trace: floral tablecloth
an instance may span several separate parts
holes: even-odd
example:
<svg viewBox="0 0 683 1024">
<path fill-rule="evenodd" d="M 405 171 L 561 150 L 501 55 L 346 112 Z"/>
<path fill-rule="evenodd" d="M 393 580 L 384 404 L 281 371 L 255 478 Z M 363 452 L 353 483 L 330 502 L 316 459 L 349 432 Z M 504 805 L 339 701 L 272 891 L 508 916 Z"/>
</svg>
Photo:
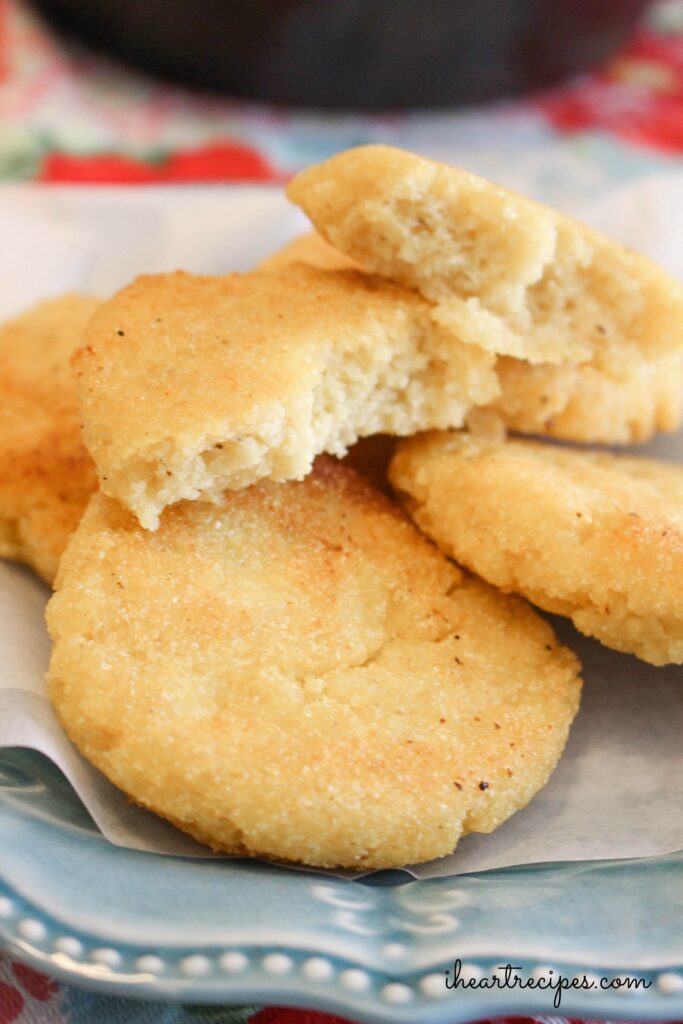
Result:
<svg viewBox="0 0 683 1024">
<path fill-rule="evenodd" d="M 83 183 L 125 183 L 283 181 L 299 168 L 348 146 L 377 141 L 395 144 L 492 174 L 505 165 L 507 183 L 538 181 L 545 196 L 579 195 L 680 166 L 683 152 L 683 0 L 664 0 L 656 5 L 623 52 L 603 68 L 541 96 L 473 111 L 337 115 L 281 110 L 192 94 L 173 86 L 148 80 L 54 37 L 31 11 L 16 0 L 0 0 L 0 180 Z M 0 1024 L 267 1024 L 334 1024 L 335 1019 L 319 1013 L 283 1008 L 172 1006 L 103 997 L 56 983 L 0 955 Z M 565 1024 L 560 1018 L 549 1018 L 546 1024 Z"/>
<path fill-rule="evenodd" d="M 590 190 L 602 181 L 630 177 L 679 160 L 683 149 L 683 1 L 659 1 L 621 54 L 602 69 L 542 96 L 476 110 L 362 115 L 290 111 L 195 94 L 167 84 L 155 82 L 59 40 L 18 0 L 0 0 L 0 179 L 54 182 L 125 182 L 282 181 L 299 168 L 345 147 L 375 140 L 395 144 L 446 159 L 459 158 L 485 171 L 488 164 L 500 164 L 501 156 L 537 166 L 539 174 L 559 175 Z"/>
</svg>

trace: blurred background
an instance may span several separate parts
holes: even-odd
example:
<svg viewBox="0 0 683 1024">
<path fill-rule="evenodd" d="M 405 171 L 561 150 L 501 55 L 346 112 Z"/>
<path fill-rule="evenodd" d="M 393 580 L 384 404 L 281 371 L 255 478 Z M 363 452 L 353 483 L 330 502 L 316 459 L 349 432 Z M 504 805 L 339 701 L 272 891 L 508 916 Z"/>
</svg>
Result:
<svg viewBox="0 0 683 1024">
<path fill-rule="evenodd" d="M 53 182 L 116 183 L 283 181 L 299 168 L 348 146 L 379 140 L 461 164 L 527 190 L 530 178 L 544 178 L 537 191 L 560 202 L 564 191 L 591 194 L 602 187 L 676 164 L 683 149 L 683 0 L 275 0 L 35 0 L 0 0 L 0 180 Z"/>
</svg>

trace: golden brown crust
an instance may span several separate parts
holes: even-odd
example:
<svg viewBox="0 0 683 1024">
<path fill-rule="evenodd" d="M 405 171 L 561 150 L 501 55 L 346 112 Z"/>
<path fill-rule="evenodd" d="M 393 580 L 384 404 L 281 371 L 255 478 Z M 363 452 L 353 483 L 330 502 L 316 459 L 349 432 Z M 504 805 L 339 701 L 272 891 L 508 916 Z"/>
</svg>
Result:
<svg viewBox="0 0 683 1024">
<path fill-rule="evenodd" d="M 303 477 L 320 451 L 341 455 L 360 436 L 381 432 L 408 434 L 425 427 L 458 425 L 471 405 L 492 399 L 497 392 L 492 355 L 461 343 L 432 321 L 430 306 L 415 293 L 354 270 L 324 271 L 299 264 L 277 274 L 261 273 L 214 278 L 179 273 L 140 278 L 101 307 L 88 326 L 84 347 L 74 359 L 87 445 L 98 468 L 102 489 L 132 509 L 145 527 L 155 529 L 161 509 L 182 498 L 219 498 L 225 488 L 238 489 L 264 477 L 281 480 Z"/>
<path fill-rule="evenodd" d="M 67 360 L 79 343 L 84 326 L 98 304 L 96 299 L 75 294 L 45 302 L 0 328 L 0 514 L 0 556 L 27 562 L 49 583 L 53 580 L 60 556 L 97 484 L 94 468 L 82 442 L 79 415 Z"/>
<path fill-rule="evenodd" d="M 630 652 L 654 664 L 683 663 L 683 467 L 613 454 L 575 450 L 522 440 L 490 441 L 462 433 L 433 433 L 400 443 L 389 474 L 416 523 L 443 551 L 505 592 L 518 592 L 546 610 L 570 616 L 579 630 L 618 650 Z"/>
<path fill-rule="evenodd" d="M 520 599 L 504 597 L 450 565 L 382 494 L 341 463 L 323 459 L 302 483 L 266 483 L 226 494 L 224 506 L 186 501 L 165 512 L 157 532 L 143 531 L 129 513 L 101 494 L 94 497 L 64 557 L 47 617 L 54 644 L 50 673 L 50 694 L 68 733 L 85 755 L 131 796 L 216 848 L 332 866 L 373 867 L 401 865 L 449 853 L 463 831 L 489 831 L 528 801 L 547 778 L 561 752 L 580 697 L 576 658 L 557 644 L 549 627 Z"/>
</svg>

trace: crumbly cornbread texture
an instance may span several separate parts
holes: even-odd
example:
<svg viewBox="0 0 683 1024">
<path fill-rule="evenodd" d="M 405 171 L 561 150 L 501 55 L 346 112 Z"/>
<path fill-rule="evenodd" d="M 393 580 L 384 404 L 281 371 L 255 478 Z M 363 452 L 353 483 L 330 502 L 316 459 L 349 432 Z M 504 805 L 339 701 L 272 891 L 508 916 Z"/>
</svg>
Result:
<svg viewBox="0 0 683 1024">
<path fill-rule="evenodd" d="M 522 440 L 490 441 L 455 432 L 426 434 L 400 443 L 389 476 L 415 522 L 443 551 L 505 592 L 517 592 L 546 610 L 571 617 L 577 629 L 618 650 L 630 652 L 655 665 L 683 662 L 683 467 L 615 454 L 576 450 Z"/>
<path fill-rule="evenodd" d="M 659 431 L 674 431 L 679 427 L 683 414 L 683 353 L 676 352 L 654 357 L 647 354 L 637 345 L 611 339 L 586 362 L 565 361 L 561 364 L 535 363 L 508 356 L 499 356 L 495 364 L 500 392 L 490 405 L 510 430 L 583 442 L 622 444 L 645 441 Z M 352 261 L 331 247 L 320 235 L 309 234 L 300 237 L 266 261 L 279 269 L 295 261 L 330 269 L 346 267 Z"/>
<path fill-rule="evenodd" d="M 341 455 L 360 436 L 382 432 L 407 435 L 424 428 L 460 425 L 469 407 L 492 399 L 498 391 L 491 354 L 463 343 L 431 319 L 431 306 L 413 292 L 357 271 L 327 271 L 298 264 L 278 273 L 257 273 L 216 278 L 179 273 L 140 278 L 98 309 L 85 334 L 85 346 L 74 359 L 86 443 L 98 468 L 102 489 L 132 510 L 146 528 L 155 529 L 162 508 L 182 499 L 221 499 L 225 488 L 239 489 L 265 477 L 279 481 L 304 477 L 320 451 Z"/>
<path fill-rule="evenodd" d="M 63 550 L 97 484 L 95 471 L 81 438 L 80 420 L 68 359 L 79 344 L 83 328 L 99 303 L 96 299 L 75 294 L 49 300 L 0 327 L 0 535 L 0 556 L 29 563 L 49 584 L 53 579 Z"/>
<path fill-rule="evenodd" d="M 456 326 L 465 338 L 506 355 L 547 362 L 585 359 L 602 348 L 606 339 L 634 343 L 650 356 L 680 350 L 683 344 L 683 285 L 651 262 L 565 215 L 464 171 L 386 146 L 365 146 L 342 153 L 297 175 L 288 188 L 288 196 L 303 209 L 330 244 L 368 269 L 417 290 L 439 306 L 439 319 Z"/>
<path fill-rule="evenodd" d="M 503 596 L 481 581 L 465 576 L 416 531 L 399 509 L 354 472 L 333 459 L 321 459 L 303 483 L 263 483 L 226 495 L 224 505 L 187 501 L 165 511 L 157 532 L 144 531 L 127 511 L 101 493 L 94 497 L 63 558 L 47 617 L 54 645 L 49 675 L 50 695 L 69 735 L 85 755 L 130 796 L 217 850 L 283 858 L 315 865 L 379 868 L 426 860 L 450 852 L 465 831 L 490 831 L 529 800 L 545 782 L 561 752 L 580 697 L 576 658 L 557 643 L 550 628 L 519 598 Z"/>
</svg>

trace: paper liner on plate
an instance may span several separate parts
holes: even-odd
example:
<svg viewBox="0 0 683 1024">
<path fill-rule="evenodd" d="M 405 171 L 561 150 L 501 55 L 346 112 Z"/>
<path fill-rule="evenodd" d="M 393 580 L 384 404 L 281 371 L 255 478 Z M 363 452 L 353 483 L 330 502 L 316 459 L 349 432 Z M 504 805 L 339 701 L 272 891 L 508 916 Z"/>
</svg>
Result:
<svg viewBox="0 0 683 1024">
<path fill-rule="evenodd" d="M 683 848 L 683 668 L 655 668 L 579 636 L 568 623 L 555 620 L 562 640 L 576 650 L 584 666 L 585 694 L 566 751 L 548 785 L 529 804 L 493 834 L 464 837 L 454 855 L 409 869 L 418 879 L 537 862 L 656 856 Z M 97 196 L 87 191 L 49 192 L 10 190 L 0 194 L 0 226 L 5 254 L 12 253 L 11 273 L 0 276 L 0 318 L 56 290 L 81 289 L 104 294 L 141 270 L 164 270 L 179 266 L 208 273 L 246 268 L 303 226 L 279 194 L 263 189 L 109 192 Z M 156 816 L 138 808 L 84 760 L 67 740 L 46 698 L 44 679 L 50 651 L 42 612 L 49 592 L 27 568 L 0 562 L 0 747 L 23 746 L 43 752 L 64 772 L 106 838 L 116 844 L 157 853 L 203 857 L 215 855 Z M 683 215 L 683 177 L 674 176 L 632 186 L 583 212 L 586 219 L 648 253 L 676 273 L 683 274 L 682 232 L 671 219 Z M 658 438 L 647 450 L 660 456 L 683 461 L 683 437 Z M 43 273 L 35 273 L 35 255 L 44 251 Z"/>
</svg>

